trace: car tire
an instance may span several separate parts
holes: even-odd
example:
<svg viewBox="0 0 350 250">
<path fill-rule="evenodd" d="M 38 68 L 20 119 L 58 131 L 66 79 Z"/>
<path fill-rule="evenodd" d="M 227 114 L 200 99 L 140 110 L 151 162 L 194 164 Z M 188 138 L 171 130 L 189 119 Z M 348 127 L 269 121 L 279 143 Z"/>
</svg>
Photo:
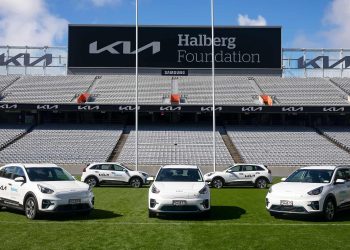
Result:
<svg viewBox="0 0 350 250">
<path fill-rule="evenodd" d="M 268 186 L 268 182 L 266 178 L 262 177 L 258 178 L 255 182 L 255 187 L 261 189 L 266 189 Z"/>
<path fill-rule="evenodd" d="M 99 182 L 97 178 L 93 176 L 91 176 L 87 177 L 84 181 L 86 183 L 90 186 L 95 187 L 99 186 Z"/>
<path fill-rule="evenodd" d="M 323 210 L 323 216 L 326 221 L 333 221 L 335 217 L 336 211 L 336 206 L 334 200 L 332 198 L 328 198 L 324 203 Z"/>
<path fill-rule="evenodd" d="M 143 183 L 142 184 L 142 179 L 139 177 L 132 177 L 129 182 L 130 186 L 134 188 L 141 188 Z"/>
<path fill-rule="evenodd" d="M 150 219 L 151 218 L 155 218 L 156 217 L 156 213 L 150 210 L 149 211 L 148 215 Z"/>
<path fill-rule="evenodd" d="M 218 188 L 219 189 L 223 187 L 224 185 L 224 180 L 222 178 L 218 177 L 214 178 L 211 182 L 211 186 L 214 188 Z"/>
<path fill-rule="evenodd" d="M 38 204 L 36 199 L 32 196 L 31 196 L 27 198 L 24 204 L 24 208 L 25 214 L 28 219 L 33 220 L 38 218 Z"/>
</svg>

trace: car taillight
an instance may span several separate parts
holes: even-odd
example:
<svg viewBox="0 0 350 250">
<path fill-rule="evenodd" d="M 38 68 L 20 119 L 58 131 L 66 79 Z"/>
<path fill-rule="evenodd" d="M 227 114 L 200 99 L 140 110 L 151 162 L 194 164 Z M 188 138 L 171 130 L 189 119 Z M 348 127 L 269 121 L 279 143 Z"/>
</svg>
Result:
<svg viewBox="0 0 350 250">
<path fill-rule="evenodd" d="M 86 166 L 83 170 L 83 172 L 86 172 Z"/>
</svg>

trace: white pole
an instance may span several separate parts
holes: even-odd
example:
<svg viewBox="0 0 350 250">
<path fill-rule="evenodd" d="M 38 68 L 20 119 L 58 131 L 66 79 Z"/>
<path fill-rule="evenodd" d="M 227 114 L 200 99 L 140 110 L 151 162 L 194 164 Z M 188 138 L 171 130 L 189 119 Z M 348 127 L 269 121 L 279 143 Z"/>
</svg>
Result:
<svg viewBox="0 0 350 250">
<path fill-rule="evenodd" d="M 136 39 L 135 37 L 136 42 L 136 46 L 135 65 L 135 133 L 135 164 L 136 172 L 138 169 L 138 0 L 136 0 Z"/>
<path fill-rule="evenodd" d="M 211 45 L 212 53 L 212 109 L 213 121 L 212 119 L 213 125 L 213 170 L 215 173 L 216 169 L 216 142 L 215 135 L 216 129 L 215 100 L 215 64 L 214 45 L 214 0 L 211 0 L 211 35 L 212 41 Z"/>
</svg>

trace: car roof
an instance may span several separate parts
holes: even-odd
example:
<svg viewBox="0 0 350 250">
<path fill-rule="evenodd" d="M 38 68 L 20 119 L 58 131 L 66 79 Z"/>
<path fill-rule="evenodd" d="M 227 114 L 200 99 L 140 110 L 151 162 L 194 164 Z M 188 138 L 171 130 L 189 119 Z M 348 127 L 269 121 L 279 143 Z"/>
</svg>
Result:
<svg viewBox="0 0 350 250">
<path fill-rule="evenodd" d="M 165 169 L 163 168 L 168 169 L 174 169 L 172 168 L 181 169 L 198 169 L 198 167 L 194 165 L 166 165 L 161 168 Z"/>
<path fill-rule="evenodd" d="M 338 167 L 336 166 L 306 166 L 308 167 L 303 167 L 299 169 L 311 169 L 326 170 L 334 170 Z"/>
<path fill-rule="evenodd" d="M 89 166 L 93 165 L 104 164 L 111 164 L 124 165 L 122 163 L 118 162 L 92 162 L 94 163 L 89 163 Z"/>
<path fill-rule="evenodd" d="M 15 166 L 21 166 L 25 168 L 33 168 L 38 167 L 36 168 L 51 167 L 59 167 L 56 164 L 48 163 L 29 164 L 23 163 L 9 163 L 11 164 L 7 164 L 2 167 Z"/>
</svg>

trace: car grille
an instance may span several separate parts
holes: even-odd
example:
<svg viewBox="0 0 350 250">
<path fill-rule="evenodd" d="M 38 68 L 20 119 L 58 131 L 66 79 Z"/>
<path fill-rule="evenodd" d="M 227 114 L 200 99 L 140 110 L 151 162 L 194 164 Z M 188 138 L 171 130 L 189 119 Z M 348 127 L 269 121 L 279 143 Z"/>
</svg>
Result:
<svg viewBox="0 0 350 250">
<path fill-rule="evenodd" d="M 270 209 L 271 210 L 275 211 L 288 212 L 307 213 L 305 212 L 307 212 L 305 208 L 303 207 L 287 206 L 272 205 Z"/>
<path fill-rule="evenodd" d="M 171 211 L 175 212 L 179 211 L 180 213 L 180 211 L 187 212 L 197 211 L 199 210 L 197 206 L 193 205 L 189 206 L 177 206 L 168 205 L 161 207 L 160 211 L 166 211 L 171 212 Z"/>
<path fill-rule="evenodd" d="M 59 212 L 70 211 L 74 211 L 85 210 L 90 209 L 90 208 L 89 204 L 68 204 L 66 205 L 60 205 L 56 207 L 55 211 Z"/>
<path fill-rule="evenodd" d="M 76 192 L 60 192 L 56 194 L 56 197 L 62 199 L 71 199 L 75 198 L 86 197 L 88 196 L 88 192 L 86 191 L 78 191 Z"/>
</svg>

